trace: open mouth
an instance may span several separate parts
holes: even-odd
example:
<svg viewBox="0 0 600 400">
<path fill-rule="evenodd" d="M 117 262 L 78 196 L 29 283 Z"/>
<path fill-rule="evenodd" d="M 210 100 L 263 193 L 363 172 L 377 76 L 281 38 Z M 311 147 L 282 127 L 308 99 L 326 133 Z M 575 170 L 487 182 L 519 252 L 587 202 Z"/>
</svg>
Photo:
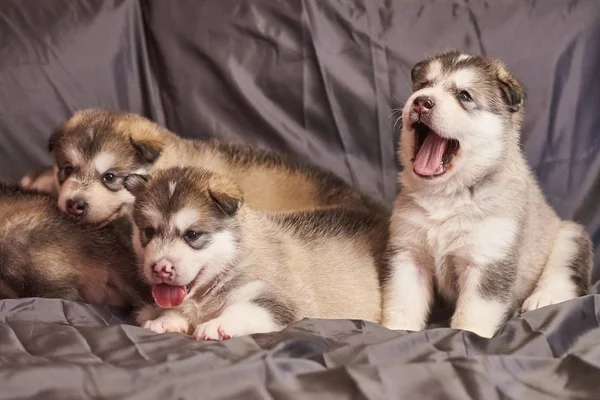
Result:
<svg viewBox="0 0 600 400">
<path fill-rule="evenodd" d="M 451 165 L 452 160 L 458 153 L 460 146 L 458 141 L 454 139 L 448 139 L 440 136 L 424 123 L 420 122 L 416 122 L 413 126 L 415 137 L 414 157 L 411 161 L 413 162 L 413 170 L 417 176 L 430 179 L 441 176 L 447 172 Z"/>
<path fill-rule="evenodd" d="M 172 308 L 181 305 L 189 293 L 196 284 L 201 273 L 202 269 L 195 278 L 187 285 L 173 285 L 165 283 L 156 284 L 152 285 L 152 295 L 157 305 L 163 308 Z"/>
</svg>

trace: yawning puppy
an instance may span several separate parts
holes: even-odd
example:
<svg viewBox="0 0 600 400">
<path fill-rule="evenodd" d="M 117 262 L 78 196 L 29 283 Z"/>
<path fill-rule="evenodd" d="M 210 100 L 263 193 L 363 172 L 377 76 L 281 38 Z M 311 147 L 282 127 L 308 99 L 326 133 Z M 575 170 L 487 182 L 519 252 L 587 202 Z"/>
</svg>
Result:
<svg viewBox="0 0 600 400">
<path fill-rule="evenodd" d="M 49 146 L 54 163 L 59 208 L 66 213 L 70 213 L 85 223 L 101 225 L 129 213 L 134 199 L 123 187 L 123 178 L 131 174 L 145 174 L 155 170 L 178 166 L 197 166 L 230 175 L 244 191 L 247 203 L 257 209 L 269 211 L 285 211 L 343 205 L 347 207 L 361 207 L 376 213 L 388 214 L 382 205 L 365 196 L 341 179 L 310 164 L 288 155 L 267 151 L 247 145 L 184 139 L 138 114 L 90 109 L 76 113 L 51 135 Z M 25 178 L 22 183 L 24 187 L 37 184 L 38 180 Z"/>
<path fill-rule="evenodd" d="M 117 306 L 140 307 L 144 294 L 149 292 L 138 278 L 134 254 L 112 227 L 94 229 L 84 227 L 56 209 L 55 199 L 47 195 L 0 182 L 0 298 L 45 297 Z"/>
<path fill-rule="evenodd" d="M 583 227 L 573 222 L 561 220 L 547 203 L 520 149 L 520 127 L 523 116 L 524 89 L 498 60 L 451 51 L 436 55 L 415 65 L 412 71 L 413 93 L 404 106 L 399 155 L 405 168 L 399 175 L 402 189 L 395 202 L 391 225 L 391 236 L 389 248 L 391 273 L 384 284 L 384 324 L 392 329 L 422 330 L 426 325 L 435 289 L 443 298 L 456 304 L 450 327 L 477 332 L 480 336 L 491 337 L 509 316 L 519 307 L 529 310 L 570 299 L 588 292 L 592 263 L 591 242 Z"/>
<path fill-rule="evenodd" d="M 386 218 L 361 210 L 328 209 L 290 213 L 263 214 L 243 205 L 242 193 L 233 180 L 203 169 L 173 168 L 155 172 L 147 183 L 144 177 L 131 175 L 124 184 L 136 197 L 134 212 L 135 225 L 133 241 L 139 261 L 140 272 L 151 286 L 156 305 L 149 305 L 139 313 L 138 322 L 144 327 L 160 333 L 170 331 L 186 333 L 190 330 L 196 338 L 217 340 L 255 333 L 276 331 L 304 317 L 361 319 L 379 323 L 381 319 L 380 270 L 387 240 L 388 222 Z"/>
</svg>

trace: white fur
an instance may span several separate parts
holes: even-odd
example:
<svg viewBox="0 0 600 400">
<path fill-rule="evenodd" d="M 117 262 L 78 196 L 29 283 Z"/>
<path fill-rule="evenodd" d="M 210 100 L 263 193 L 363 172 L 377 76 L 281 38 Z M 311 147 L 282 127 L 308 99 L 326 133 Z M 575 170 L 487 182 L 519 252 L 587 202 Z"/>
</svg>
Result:
<svg viewBox="0 0 600 400">
<path fill-rule="evenodd" d="M 504 259 L 514 244 L 518 226 L 516 222 L 510 219 L 504 218 L 493 217 L 485 220 L 478 224 L 474 225 L 469 240 L 473 243 L 472 260 L 477 265 L 484 265 Z"/>
<path fill-rule="evenodd" d="M 150 305 L 146 305 L 138 314 L 137 319 L 137 323 L 142 327 L 157 333 L 175 332 L 178 333 L 187 333 L 189 326 L 189 322 L 184 317 L 174 310 L 167 310 L 162 312 L 160 317 L 153 319 L 146 319 L 149 317 L 153 317 L 155 312 L 154 307 Z"/>
<path fill-rule="evenodd" d="M 432 278 L 431 273 L 423 266 L 419 267 L 414 258 L 407 252 L 402 252 L 394 256 L 390 262 L 390 266 L 395 272 L 391 277 L 390 284 L 395 290 L 388 292 L 384 301 L 384 319 L 383 324 L 390 329 L 414 331 L 418 331 L 425 328 L 430 305 L 433 297 Z"/>
<path fill-rule="evenodd" d="M 196 210 L 192 208 L 183 208 L 174 214 L 171 220 L 171 229 L 175 229 L 180 232 L 184 232 L 192 225 L 198 220 L 198 214 Z"/>
<path fill-rule="evenodd" d="M 99 174 L 103 174 L 107 171 L 114 167 L 115 161 L 115 156 L 113 153 L 105 152 L 101 152 L 96 155 L 92 161 L 93 166 Z"/>
<path fill-rule="evenodd" d="M 450 75 L 451 79 L 458 88 L 468 88 L 475 83 L 476 76 L 476 72 L 470 69 L 460 69 Z"/>
<path fill-rule="evenodd" d="M 427 79 L 431 81 L 432 81 L 438 78 L 442 75 L 443 67 L 441 62 L 436 60 L 436 61 L 432 62 L 428 67 L 427 74 Z"/>
<path fill-rule="evenodd" d="M 170 181 L 168 185 L 169 187 L 169 197 L 172 197 L 175 191 L 177 184 L 176 182 L 172 181 Z"/>
<path fill-rule="evenodd" d="M 578 251 L 574 240 L 576 236 L 581 235 L 581 228 L 573 223 L 566 222 L 559 231 L 551 254 L 534 291 L 528 299 L 526 299 L 522 306 L 522 311 L 529 311 L 550 305 L 559 303 L 577 297 L 577 293 L 574 286 L 571 281 L 569 268 L 565 268 Z"/>
<path fill-rule="evenodd" d="M 468 59 L 472 57 L 471 56 L 467 54 L 461 54 L 457 59 L 457 61 L 463 61 Z"/>
<path fill-rule="evenodd" d="M 205 248 L 198 250 L 192 248 L 179 238 L 162 240 L 158 238 L 151 241 L 145 249 L 141 258 L 145 260 L 145 278 L 150 282 L 154 281 L 152 270 L 154 264 L 164 258 L 168 259 L 175 267 L 175 273 L 172 280 L 168 283 L 175 285 L 187 285 L 198 276 L 196 287 L 202 287 L 210 282 L 227 267 L 228 263 L 235 257 L 238 250 L 232 232 L 225 230 L 212 234 L 211 242 Z M 203 274 L 198 275 L 201 269 Z"/>
<path fill-rule="evenodd" d="M 220 340 L 252 334 L 259 333 L 266 333 L 278 330 L 272 316 L 266 309 L 255 304 L 249 301 L 234 302 L 227 306 L 219 316 L 197 326 L 193 334 L 196 339 L 203 340 Z"/>
</svg>

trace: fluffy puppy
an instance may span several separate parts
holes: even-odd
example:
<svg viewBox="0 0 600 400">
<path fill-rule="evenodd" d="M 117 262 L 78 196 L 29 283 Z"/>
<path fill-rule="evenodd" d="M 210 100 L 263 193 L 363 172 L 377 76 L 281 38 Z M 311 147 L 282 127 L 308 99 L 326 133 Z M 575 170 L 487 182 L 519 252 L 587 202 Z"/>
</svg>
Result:
<svg viewBox="0 0 600 400">
<path fill-rule="evenodd" d="M 138 315 L 138 324 L 156 332 L 172 332 L 193 333 L 194 338 L 216 340 L 256 333 L 276 331 L 301 318 L 351 318 L 381 323 L 380 269 L 386 244 L 388 219 L 366 211 L 334 208 L 288 213 L 261 213 L 244 205 L 242 192 L 233 180 L 207 170 L 186 167 L 157 171 L 148 182 L 143 177 L 134 175 L 126 179 L 125 185 L 136 197 L 134 212 L 135 227 L 133 241 L 139 264 L 140 273 L 151 286 L 156 305 L 147 305 Z"/>
<path fill-rule="evenodd" d="M 149 292 L 136 273 L 135 258 L 131 250 L 111 227 L 96 229 L 85 228 L 58 210 L 54 199 L 45 194 L 23 189 L 13 185 L 0 182 L 0 298 L 45 297 L 117 306 L 139 306 Z"/>
<path fill-rule="evenodd" d="M 76 113 L 54 132 L 48 142 L 54 163 L 59 208 L 87 223 L 101 225 L 123 215 L 129 215 L 134 198 L 123 186 L 123 179 L 130 174 L 147 174 L 155 170 L 178 166 L 198 166 L 231 176 L 244 192 L 247 203 L 259 210 L 272 211 L 285 211 L 326 207 L 341 205 L 368 209 L 373 213 L 388 214 L 383 206 L 359 192 L 346 182 L 332 174 L 291 156 L 263 150 L 247 145 L 183 139 L 164 128 L 137 114 L 122 112 L 112 112 L 96 109 L 89 109 Z M 37 180 L 26 179 L 25 186 Z"/>
<path fill-rule="evenodd" d="M 402 189 L 394 204 L 389 248 L 391 272 L 384 284 L 384 324 L 391 329 L 418 330 L 425 328 L 435 290 L 446 300 L 456 305 L 450 327 L 472 331 L 484 337 L 491 337 L 520 306 L 525 311 L 564 301 L 588 293 L 592 263 L 591 239 L 579 224 L 560 219 L 546 201 L 520 149 L 520 130 L 523 114 L 524 89 L 499 60 L 450 51 L 438 54 L 415 65 L 411 72 L 413 91 L 402 111 L 402 128 L 399 153 L 404 169 L 398 174 Z"/>
</svg>

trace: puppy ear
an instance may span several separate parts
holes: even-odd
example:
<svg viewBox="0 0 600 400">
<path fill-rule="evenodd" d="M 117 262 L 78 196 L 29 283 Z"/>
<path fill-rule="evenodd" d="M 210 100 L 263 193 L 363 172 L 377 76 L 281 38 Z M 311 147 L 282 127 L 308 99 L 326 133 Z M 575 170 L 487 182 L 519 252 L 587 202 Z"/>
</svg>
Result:
<svg viewBox="0 0 600 400">
<path fill-rule="evenodd" d="M 133 174 L 125 177 L 123 184 L 126 190 L 130 192 L 134 197 L 138 198 L 145 188 L 149 180 L 149 176 L 145 175 L 137 174 Z"/>
<path fill-rule="evenodd" d="M 145 163 L 153 164 L 161 154 L 165 144 L 161 141 L 153 139 L 144 139 L 136 140 L 130 137 L 130 141 L 133 147 L 136 151 L 141 161 Z"/>
<path fill-rule="evenodd" d="M 208 192 L 211 199 L 218 209 L 228 216 L 233 217 L 239 210 L 243 203 L 243 196 L 241 191 L 234 182 L 225 177 L 217 176 L 213 176 L 209 182 Z"/>
<path fill-rule="evenodd" d="M 426 65 L 426 59 L 415 64 L 412 68 L 410 73 L 412 82 L 414 83 L 417 80 L 419 75 L 423 72 Z"/>
<path fill-rule="evenodd" d="M 62 127 L 54 130 L 48 140 L 47 147 L 48 151 L 51 153 L 53 152 L 59 139 L 61 138 L 64 133 L 64 131 Z"/>
<path fill-rule="evenodd" d="M 526 97 L 525 87 L 515 78 L 510 74 L 502 64 L 498 64 L 498 68 L 497 79 L 504 98 L 504 100 L 507 105 L 510 112 L 516 112 L 520 110 Z"/>
</svg>

